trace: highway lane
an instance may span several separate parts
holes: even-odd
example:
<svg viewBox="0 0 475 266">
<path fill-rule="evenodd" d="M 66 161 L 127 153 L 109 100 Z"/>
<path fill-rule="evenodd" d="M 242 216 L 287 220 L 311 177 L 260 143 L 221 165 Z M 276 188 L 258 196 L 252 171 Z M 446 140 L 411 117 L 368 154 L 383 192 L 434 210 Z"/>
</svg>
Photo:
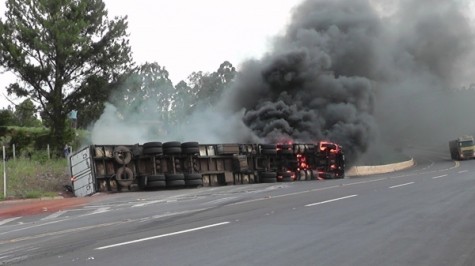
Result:
<svg viewBox="0 0 475 266">
<path fill-rule="evenodd" d="M 475 211 L 470 207 L 475 197 L 475 161 L 456 163 L 436 156 L 418 158 L 416 167 L 401 172 L 342 180 L 329 180 L 322 182 L 297 182 L 290 184 L 243 186 L 195 190 L 191 192 L 175 191 L 182 196 L 173 197 L 173 192 L 161 199 L 151 193 L 132 195 L 115 195 L 111 198 L 123 207 L 69 220 L 63 217 L 52 218 L 49 224 L 41 223 L 0 227 L 0 261 L 11 263 L 18 260 L 18 265 L 211 265 L 287 265 L 292 264 L 317 265 L 470 265 L 475 260 L 473 235 Z M 110 206 L 112 202 L 105 200 L 103 206 Z"/>
</svg>

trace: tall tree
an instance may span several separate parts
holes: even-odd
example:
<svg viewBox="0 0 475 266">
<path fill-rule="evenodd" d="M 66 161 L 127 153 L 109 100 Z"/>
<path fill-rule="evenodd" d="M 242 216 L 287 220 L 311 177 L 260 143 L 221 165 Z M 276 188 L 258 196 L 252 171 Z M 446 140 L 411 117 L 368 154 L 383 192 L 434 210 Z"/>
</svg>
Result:
<svg viewBox="0 0 475 266">
<path fill-rule="evenodd" d="M 126 119 L 129 116 L 135 117 L 138 115 L 143 119 L 159 120 L 163 123 L 167 124 L 171 122 L 170 109 L 171 105 L 174 99 L 174 93 L 175 89 L 169 77 L 168 71 L 163 67 L 155 63 L 146 63 L 134 69 L 130 74 L 126 76 L 126 81 L 122 83 L 122 89 L 121 93 L 114 94 L 111 100 Z"/>
<path fill-rule="evenodd" d="M 191 87 L 184 81 L 180 81 L 175 87 L 173 99 L 174 99 L 171 106 L 170 111 L 174 121 L 178 123 L 186 120 L 187 116 L 190 115 L 197 106 L 197 95 L 195 90 Z"/>
<path fill-rule="evenodd" d="M 216 72 L 209 73 L 197 72 L 192 73 L 189 77 L 189 85 L 196 94 L 197 101 L 201 104 L 205 106 L 214 106 L 216 102 L 220 97 L 226 88 L 230 86 L 236 74 L 236 70 L 229 61 L 224 61 L 220 66 Z"/>
<path fill-rule="evenodd" d="M 96 103 L 107 97 L 111 89 L 108 84 L 113 83 L 123 73 L 131 67 L 131 54 L 127 31 L 127 17 L 108 18 L 108 13 L 102 0 L 6 0 L 6 7 L 5 20 L 0 20 L 0 63 L 6 70 L 15 73 L 21 82 L 10 85 L 7 89 L 9 94 L 14 94 L 18 96 L 29 97 L 40 105 L 43 117 L 51 125 L 52 145 L 59 150 L 65 142 L 65 134 L 67 114 L 72 110 L 76 110 L 92 101 Z"/>
</svg>

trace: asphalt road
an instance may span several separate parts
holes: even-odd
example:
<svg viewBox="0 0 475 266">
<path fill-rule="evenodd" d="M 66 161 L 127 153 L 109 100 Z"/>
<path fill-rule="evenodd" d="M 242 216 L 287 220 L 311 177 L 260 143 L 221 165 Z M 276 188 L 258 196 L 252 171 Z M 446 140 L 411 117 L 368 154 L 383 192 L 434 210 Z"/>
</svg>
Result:
<svg viewBox="0 0 475 266">
<path fill-rule="evenodd" d="M 309 181 L 272 184 L 260 184 L 167 191 L 122 193 L 102 197 L 100 202 L 74 210 L 16 220 L 12 219 L 0 225 L 0 265 L 131 265 L 347 265 L 431 265 L 475 265 L 475 161 L 452 162 L 447 155 L 427 150 L 413 150 L 417 166 L 400 172 L 341 180 Z"/>
</svg>

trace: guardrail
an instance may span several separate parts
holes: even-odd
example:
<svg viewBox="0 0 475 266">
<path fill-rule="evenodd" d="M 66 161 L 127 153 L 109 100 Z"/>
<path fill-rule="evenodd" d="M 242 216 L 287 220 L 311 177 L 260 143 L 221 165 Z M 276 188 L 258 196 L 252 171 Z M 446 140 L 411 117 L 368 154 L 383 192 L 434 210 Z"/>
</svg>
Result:
<svg viewBox="0 0 475 266">
<path fill-rule="evenodd" d="M 347 178 L 348 177 L 357 176 L 361 176 L 375 174 L 379 174 L 392 172 L 402 170 L 413 166 L 414 164 L 414 160 L 412 157 L 410 160 L 402 162 L 384 165 L 368 166 L 354 166 L 349 169 L 346 173 Z"/>
</svg>

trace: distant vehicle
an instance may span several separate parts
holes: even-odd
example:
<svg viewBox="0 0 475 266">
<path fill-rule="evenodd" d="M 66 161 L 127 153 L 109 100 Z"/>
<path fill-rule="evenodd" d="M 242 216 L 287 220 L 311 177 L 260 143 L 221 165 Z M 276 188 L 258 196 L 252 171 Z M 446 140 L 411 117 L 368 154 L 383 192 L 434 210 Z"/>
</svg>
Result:
<svg viewBox="0 0 475 266">
<path fill-rule="evenodd" d="M 471 159 L 475 158 L 475 148 L 474 137 L 472 136 L 467 135 L 458 138 L 449 142 L 449 146 L 451 157 L 454 160 L 464 160 Z"/>
</svg>

